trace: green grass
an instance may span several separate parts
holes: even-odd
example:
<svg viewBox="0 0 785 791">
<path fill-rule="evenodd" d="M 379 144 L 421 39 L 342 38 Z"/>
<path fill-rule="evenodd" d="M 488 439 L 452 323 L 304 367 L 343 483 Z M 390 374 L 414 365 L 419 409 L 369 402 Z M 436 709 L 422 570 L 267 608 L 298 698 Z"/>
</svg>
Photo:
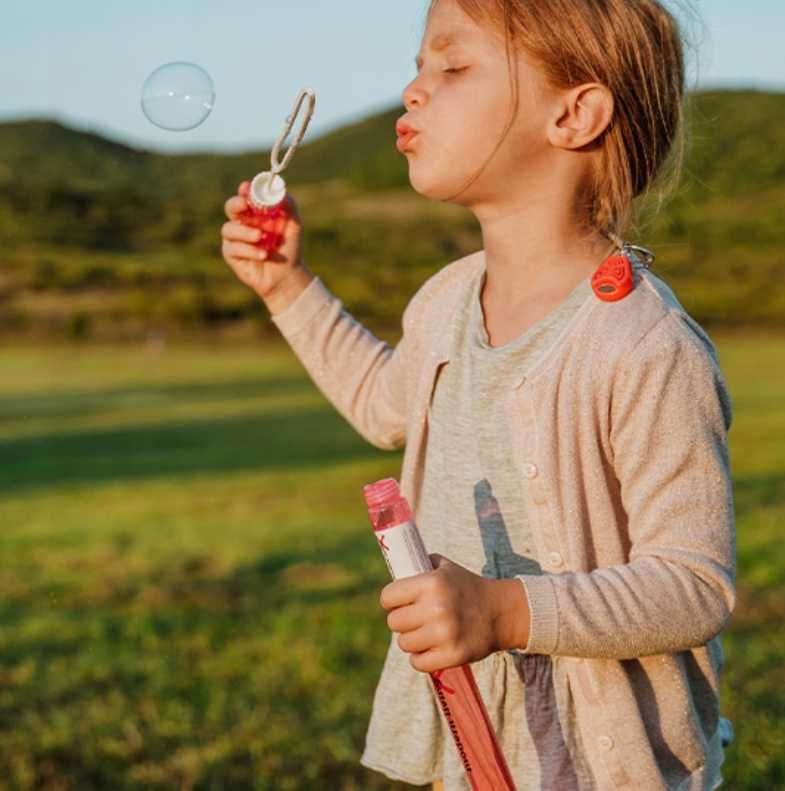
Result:
<svg viewBox="0 0 785 791">
<path fill-rule="evenodd" d="M 373 693 L 390 636 L 377 596 L 389 577 L 370 533 L 361 493 L 364 482 L 399 474 L 401 454 L 378 451 L 358 436 L 317 391 L 287 347 L 267 343 L 249 347 L 181 345 L 164 348 L 93 346 L 8 347 L 0 349 L 0 711 L 0 786 L 16 789 L 118 789 L 165 788 L 346 789 L 405 788 L 359 765 Z M 722 709 L 738 733 L 723 769 L 728 789 L 771 789 L 785 784 L 785 695 L 782 690 L 785 550 L 779 535 L 785 505 L 785 338 L 713 334 L 734 401 L 735 418 L 730 437 L 738 520 L 739 606 L 724 639 L 726 654 Z"/>
</svg>

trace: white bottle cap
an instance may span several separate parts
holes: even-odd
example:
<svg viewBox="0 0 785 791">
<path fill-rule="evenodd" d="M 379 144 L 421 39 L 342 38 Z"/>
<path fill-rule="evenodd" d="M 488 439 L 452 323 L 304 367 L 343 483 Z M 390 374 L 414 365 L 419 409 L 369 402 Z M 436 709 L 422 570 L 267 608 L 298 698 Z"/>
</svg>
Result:
<svg viewBox="0 0 785 791">
<path fill-rule="evenodd" d="M 278 204 L 284 199 L 286 192 L 286 186 L 283 178 L 277 174 L 273 175 L 270 171 L 265 171 L 256 175 L 251 182 L 248 198 L 249 202 L 254 206 L 258 208 L 270 207 Z"/>
</svg>

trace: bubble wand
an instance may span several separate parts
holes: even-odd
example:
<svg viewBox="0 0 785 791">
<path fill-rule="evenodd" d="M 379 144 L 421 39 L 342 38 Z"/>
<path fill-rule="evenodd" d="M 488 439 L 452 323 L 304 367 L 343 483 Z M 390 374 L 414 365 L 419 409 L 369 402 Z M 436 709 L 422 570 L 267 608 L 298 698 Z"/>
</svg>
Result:
<svg viewBox="0 0 785 791">
<path fill-rule="evenodd" d="M 285 203 L 286 191 L 286 184 L 280 173 L 286 168 L 304 135 L 315 108 L 315 92 L 310 88 L 303 88 L 298 95 L 291 114 L 287 118 L 283 130 L 276 140 L 271 152 L 271 167 L 269 171 L 260 172 L 252 179 L 247 197 L 248 209 L 241 213 L 239 219 L 246 225 L 257 228 L 262 231 L 260 239 L 254 244 L 269 252 L 277 250 L 283 242 L 286 224 L 291 216 Z M 303 102 L 307 97 L 308 107 L 300 128 L 286 152 L 283 159 L 279 159 L 280 149 L 290 132 Z"/>
<path fill-rule="evenodd" d="M 498 742 L 469 664 L 430 672 L 430 679 L 473 791 L 516 791 L 515 785 Z M 371 523 L 391 575 L 395 579 L 434 570 L 412 516 L 409 504 L 401 494 L 396 479 L 388 478 L 364 486 L 363 491 Z"/>
</svg>

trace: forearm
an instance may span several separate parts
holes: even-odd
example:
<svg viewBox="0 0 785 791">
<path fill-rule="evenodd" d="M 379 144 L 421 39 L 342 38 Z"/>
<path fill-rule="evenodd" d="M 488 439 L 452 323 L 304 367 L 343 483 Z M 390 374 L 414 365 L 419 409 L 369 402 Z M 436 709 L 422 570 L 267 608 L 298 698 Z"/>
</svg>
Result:
<svg viewBox="0 0 785 791">
<path fill-rule="evenodd" d="M 731 570 L 698 556 L 689 557 L 682 551 L 678 562 L 655 556 L 639 557 L 629 563 L 603 567 L 592 571 L 517 576 L 525 584 L 530 616 L 528 653 L 618 659 L 685 650 L 706 642 L 724 628 L 735 601 Z"/>
<path fill-rule="evenodd" d="M 395 350 L 375 336 L 343 308 L 342 301 L 328 289 L 322 281 L 306 270 L 303 274 L 293 274 L 290 282 L 273 297 L 266 300 L 272 314 L 271 318 L 319 389 L 358 432 L 377 448 L 392 449 L 402 446 L 405 438 L 405 390 L 407 373 L 417 362 L 410 359 L 405 333 Z"/>
</svg>

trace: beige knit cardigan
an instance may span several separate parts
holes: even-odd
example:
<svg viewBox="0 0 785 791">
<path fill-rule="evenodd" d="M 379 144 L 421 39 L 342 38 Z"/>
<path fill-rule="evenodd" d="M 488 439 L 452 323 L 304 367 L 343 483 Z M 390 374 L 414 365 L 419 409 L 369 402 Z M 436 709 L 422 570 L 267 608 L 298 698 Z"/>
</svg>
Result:
<svg viewBox="0 0 785 791">
<path fill-rule="evenodd" d="M 588 298 L 541 360 L 510 390 L 498 418 L 507 420 L 543 575 L 519 575 L 529 597 L 532 631 L 524 652 L 564 656 L 576 698 L 576 717 L 593 764 L 604 762 L 597 775 L 611 778 L 615 789 L 711 789 L 717 781 L 722 754 L 719 727 L 719 684 L 724 658 L 719 636 L 735 606 L 735 526 L 727 440 L 732 415 L 731 402 L 712 340 L 686 312 L 670 288 L 649 270 L 635 269 L 633 291 L 617 303 Z M 439 371 L 449 359 L 455 307 L 485 261 L 482 249 L 447 265 L 423 284 L 403 311 L 401 340 L 393 349 L 356 321 L 318 277 L 273 321 L 324 395 L 368 443 L 385 450 L 406 447 L 399 481 L 417 519 L 423 477 L 428 409 Z"/>
</svg>

